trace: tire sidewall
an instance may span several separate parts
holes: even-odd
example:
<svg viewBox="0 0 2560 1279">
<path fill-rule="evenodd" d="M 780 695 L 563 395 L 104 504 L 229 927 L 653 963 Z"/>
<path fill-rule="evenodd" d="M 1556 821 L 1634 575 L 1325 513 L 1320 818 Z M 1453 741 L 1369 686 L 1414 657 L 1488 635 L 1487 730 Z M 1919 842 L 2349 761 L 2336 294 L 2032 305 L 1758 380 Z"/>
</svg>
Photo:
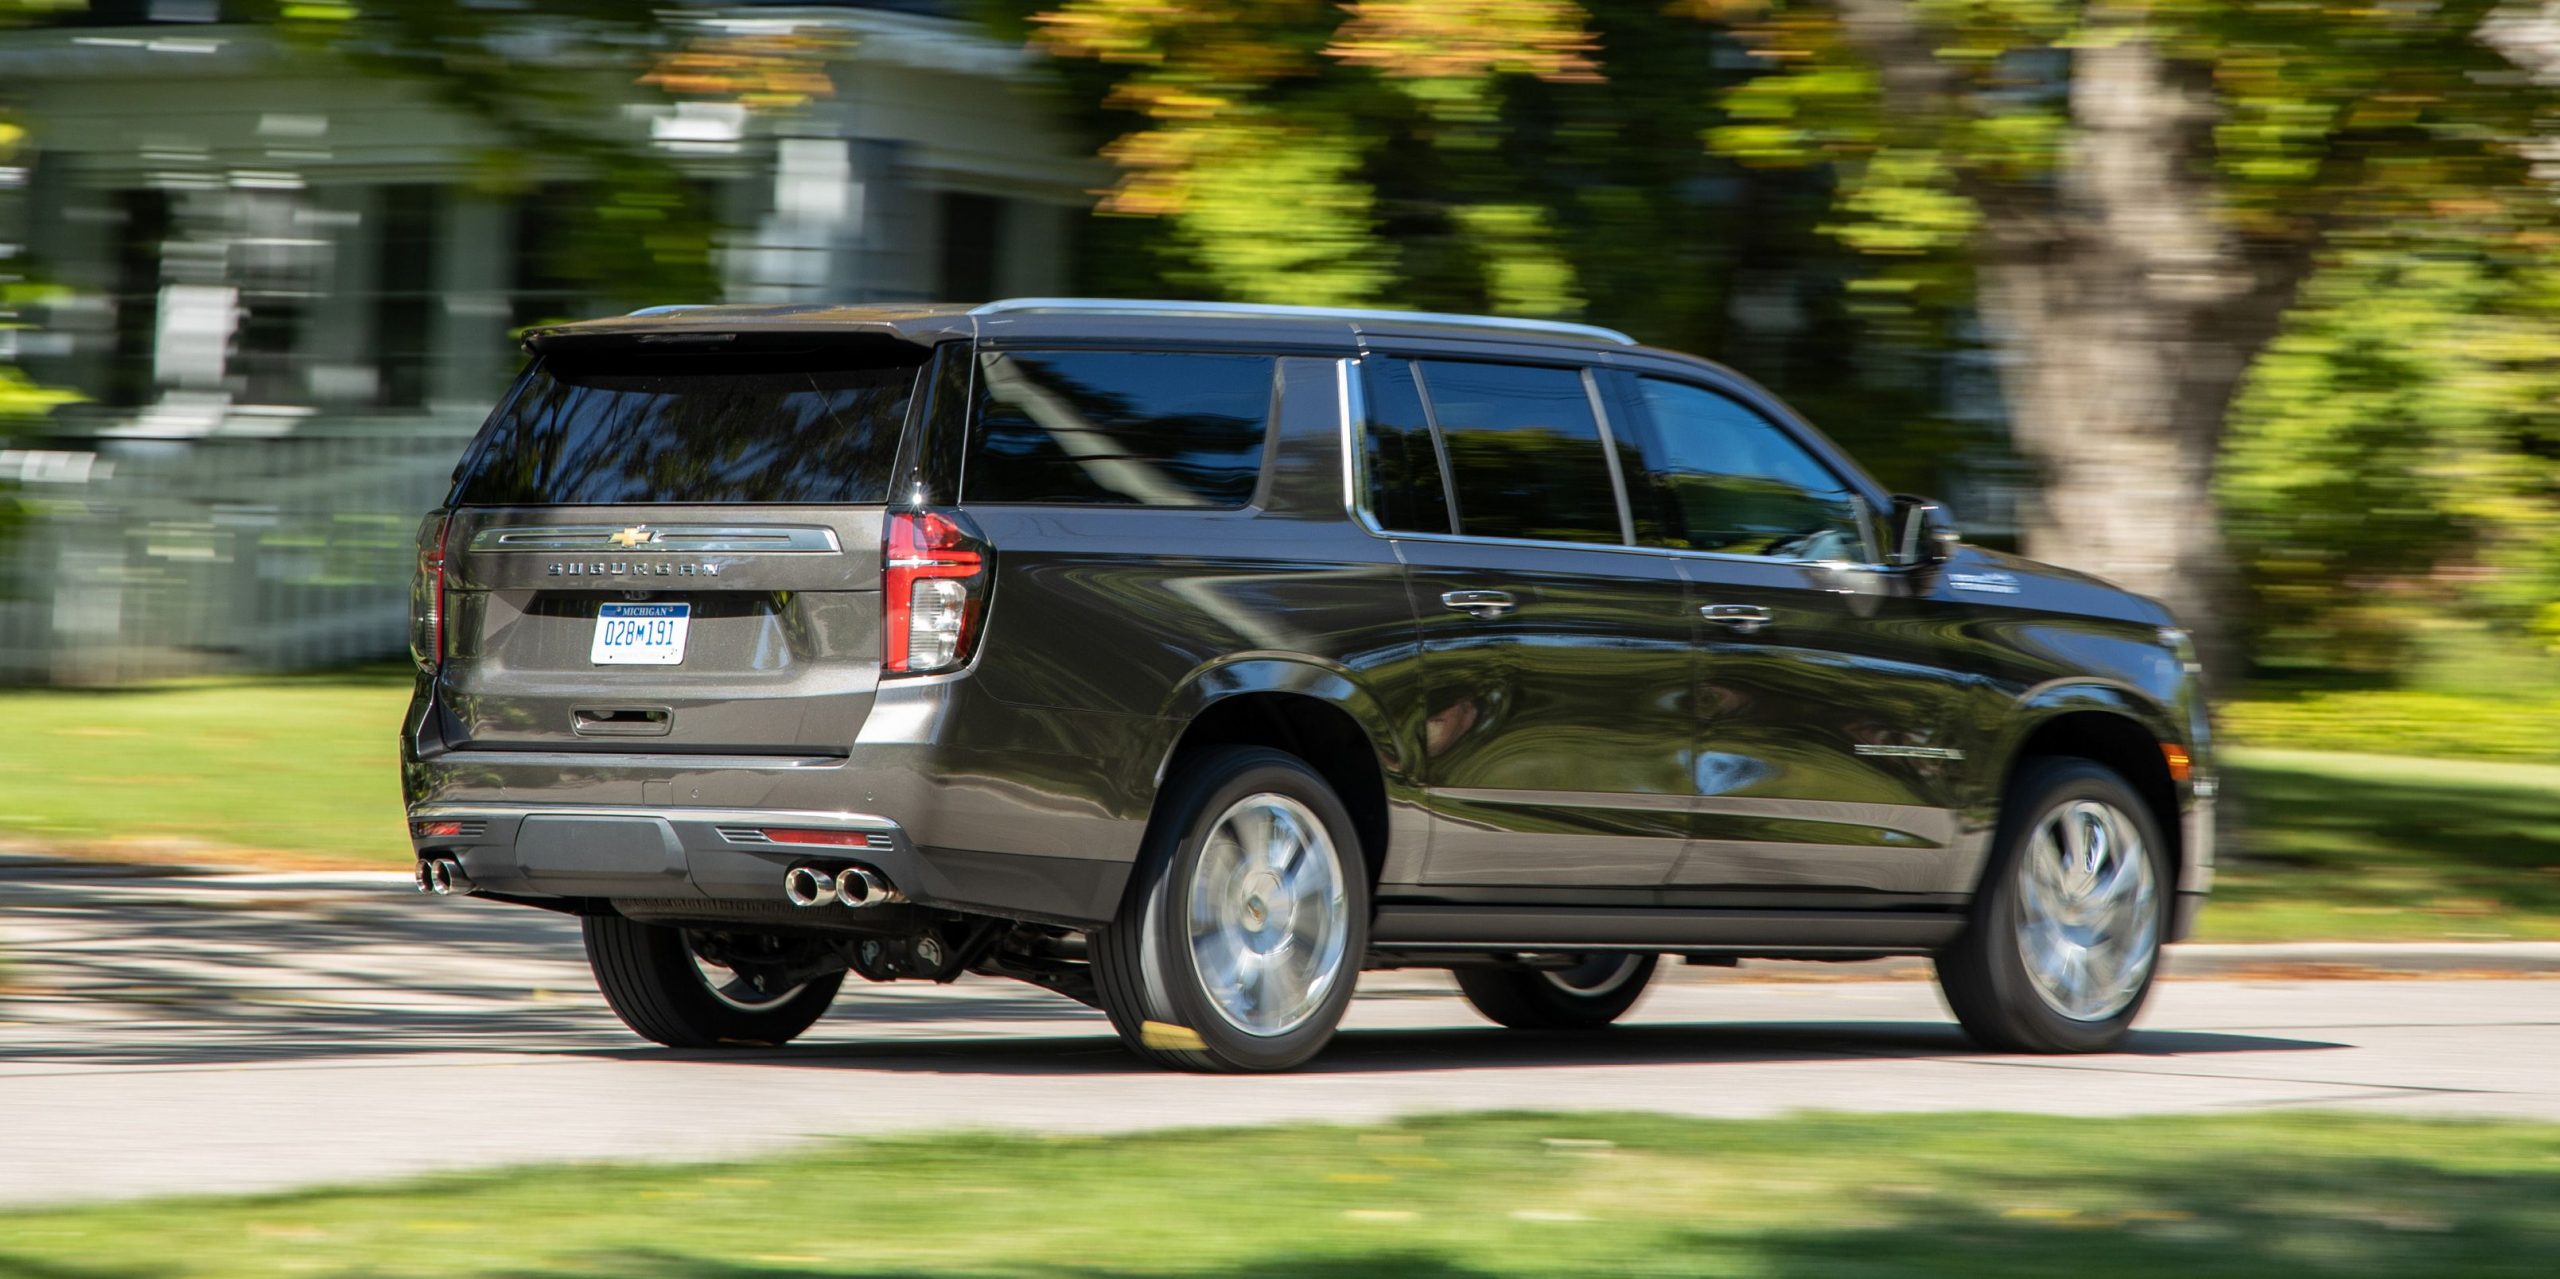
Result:
<svg viewBox="0 0 2560 1279">
<path fill-rule="evenodd" d="M 2115 772 L 2088 760 L 2056 760 L 2039 764 L 2023 778 L 2015 801 L 2004 816 L 1971 943 L 1986 950 L 1980 957 L 1993 997 L 2026 1042 L 2041 1051 L 2086 1052 L 2105 1050 L 2120 1042 L 2146 1004 L 2159 972 L 2175 885 L 2167 847 L 2151 808 Z M 2086 1021 L 2069 1018 L 2048 1005 L 2027 971 L 2016 927 L 2022 907 L 2018 868 L 2038 826 L 2059 806 L 2082 799 L 2099 801 L 2124 813 L 2140 832 L 2156 884 L 2150 921 L 2154 954 L 2150 970 L 2127 1006 L 2104 1020 Z"/>
<path fill-rule="evenodd" d="M 601 992 L 624 1023 L 645 1037 L 673 1047 L 778 1046 L 796 1038 L 826 1013 L 842 984 L 843 973 L 829 974 L 807 981 L 793 997 L 765 1009 L 741 1009 L 717 997 L 693 962 L 690 943 L 683 929 L 608 916 L 587 918 L 581 922 Z"/>
<path fill-rule="evenodd" d="M 1613 1024 L 1644 997 L 1659 966 L 1659 955 L 1633 955 L 1637 965 L 1622 983 L 1605 992 L 1593 994 L 1569 989 L 1550 979 L 1544 971 L 1513 967 L 1463 968 L 1452 971 L 1463 995 L 1481 1014 L 1500 1025 L 1521 1030 L 1597 1030 Z"/>
<path fill-rule="evenodd" d="M 1632 970 L 1616 985 L 1597 993 L 1570 988 L 1550 979 L 1548 974 L 1540 973 L 1536 986 L 1543 1000 L 1557 1016 L 1574 1024 L 1598 1027 L 1614 1023 L 1640 1001 L 1647 992 L 1659 966 L 1659 956 L 1651 954 L 1635 954 L 1625 957 L 1633 960 Z"/>
<path fill-rule="evenodd" d="M 1329 1043 L 1353 996 L 1367 948 L 1370 912 L 1367 864 L 1348 810 L 1321 777 L 1298 758 L 1268 749 L 1237 749 L 1205 758 L 1178 812 L 1165 825 L 1165 839 L 1144 900 L 1142 964 L 1148 1002 L 1160 1019 L 1191 1030 L 1201 1038 L 1211 1063 L 1231 1070 L 1279 1070 L 1299 1065 Z M 1212 823 L 1237 801 L 1260 793 L 1280 794 L 1304 804 L 1325 828 L 1344 889 L 1348 932 L 1343 971 L 1314 1013 L 1295 1029 L 1275 1036 L 1253 1035 L 1231 1024 L 1215 1005 L 1198 970 L 1188 934 L 1188 905 Z"/>
</svg>

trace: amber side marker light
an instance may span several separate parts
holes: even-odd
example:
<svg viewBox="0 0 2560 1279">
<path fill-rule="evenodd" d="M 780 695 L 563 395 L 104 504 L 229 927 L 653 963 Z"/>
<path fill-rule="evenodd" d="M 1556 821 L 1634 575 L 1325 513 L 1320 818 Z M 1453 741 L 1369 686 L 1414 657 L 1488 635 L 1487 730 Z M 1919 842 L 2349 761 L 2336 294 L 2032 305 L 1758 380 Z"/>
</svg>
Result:
<svg viewBox="0 0 2560 1279">
<path fill-rule="evenodd" d="M 2183 747 L 2173 744 L 2163 744 L 2162 750 L 2168 771 L 2173 780 L 2182 783 L 2189 781 L 2192 773 L 2192 763 L 2190 755 Z"/>
</svg>

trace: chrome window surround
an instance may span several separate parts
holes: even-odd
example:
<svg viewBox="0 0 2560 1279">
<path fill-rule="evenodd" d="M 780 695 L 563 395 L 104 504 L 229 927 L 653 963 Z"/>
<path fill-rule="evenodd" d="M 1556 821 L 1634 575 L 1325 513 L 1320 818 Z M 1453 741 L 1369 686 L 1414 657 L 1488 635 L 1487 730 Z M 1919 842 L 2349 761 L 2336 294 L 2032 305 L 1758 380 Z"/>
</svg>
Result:
<svg viewBox="0 0 2560 1279">
<path fill-rule="evenodd" d="M 1620 514 L 1626 541 L 1621 544 L 1506 538 L 1462 534 L 1387 530 L 1378 524 L 1366 504 L 1365 435 L 1366 409 L 1358 370 L 1366 358 L 1404 358 L 1373 354 L 1337 359 L 1344 511 L 1356 525 L 1371 536 L 1385 540 L 1408 539 L 1472 544 L 1629 553 L 1720 561 L 1898 573 L 1904 567 L 1873 560 L 1867 562 L 1810 560 L 1638 545 L 1634 539 L 1631 510 L 1620 482 Z M 1860 516 L 1861 540 L 1871 556 L 1875 553 L 1873 515 L 1865 496 L 1852 486 L 1844 484 Z M 1423 399 L 1446 485 L 1454 482 L 1439 442 L 1439 434 L 1425 387 Z M 1606 413 L 1595 398 L 1604 441 L 1613 440 Z M 1615 448 L 1608 449 L 1613 477 L 1619 469 Z M 1593 370 L 1586 366 L 1582 369 L 1588 387 L 1596 385 Z M 1460 517 L 1451 493 L 1451 519 L 1456 527 Z M 1816 462 L 1831 470 L 1818 456 Z"/>
</svg>

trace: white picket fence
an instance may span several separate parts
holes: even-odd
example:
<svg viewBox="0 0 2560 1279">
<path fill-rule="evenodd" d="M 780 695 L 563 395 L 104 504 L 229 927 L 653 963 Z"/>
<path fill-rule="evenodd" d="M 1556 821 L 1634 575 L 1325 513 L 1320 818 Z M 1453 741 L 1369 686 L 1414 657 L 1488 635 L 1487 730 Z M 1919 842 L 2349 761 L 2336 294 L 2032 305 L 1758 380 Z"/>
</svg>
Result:
<svg viewBox="0 0 2560 1279">
<path fill-rule="evenodd" d="M 475 423 L 408 419 L 397 421 L 306 422 L 291 434 L 166 440 L 92 439 L 17 446 L 0 454 L 0 478 L 32 512 L 0 533 L 0 684 L 116 685 L 181 676 L 313 668 L 395 657 L 404 651 L 415 522 L 442 497 L 455 460 Z"/>
</svg>

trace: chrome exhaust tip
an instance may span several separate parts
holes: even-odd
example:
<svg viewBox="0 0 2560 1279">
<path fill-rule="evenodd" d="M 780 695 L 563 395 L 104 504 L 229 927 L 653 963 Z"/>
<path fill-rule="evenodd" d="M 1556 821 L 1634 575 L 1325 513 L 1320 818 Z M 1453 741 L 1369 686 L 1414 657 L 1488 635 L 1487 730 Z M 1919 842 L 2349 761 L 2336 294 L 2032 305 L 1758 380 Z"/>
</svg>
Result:
<svg viewBox="0 0 2560 1279">
<path fill-rule="evenodd" d="M 795 866 L 788 870 L 784 878 L 784 891 L 791 904 L 800 907 L 817 907 L 835 899 L 836 891 L 836 878 L 820 868 L 809 866 Z"/>
<path fill-rule="evenodd" d="M 869 869 L 857 866 L 845 868 L 836 878 L 834 888 L 836 901 L 847 907 L 858 908 L 877 905 L 904 899 L 884 879 Z"/>
<path fill-rule="evenodd" d="M 417 870 L 418 883 L 421 890 L 442 896 L 468 895 L 475 891 L 476 886 L 456 859 L 448 857 L 420 859 Z"/>
</svg>

